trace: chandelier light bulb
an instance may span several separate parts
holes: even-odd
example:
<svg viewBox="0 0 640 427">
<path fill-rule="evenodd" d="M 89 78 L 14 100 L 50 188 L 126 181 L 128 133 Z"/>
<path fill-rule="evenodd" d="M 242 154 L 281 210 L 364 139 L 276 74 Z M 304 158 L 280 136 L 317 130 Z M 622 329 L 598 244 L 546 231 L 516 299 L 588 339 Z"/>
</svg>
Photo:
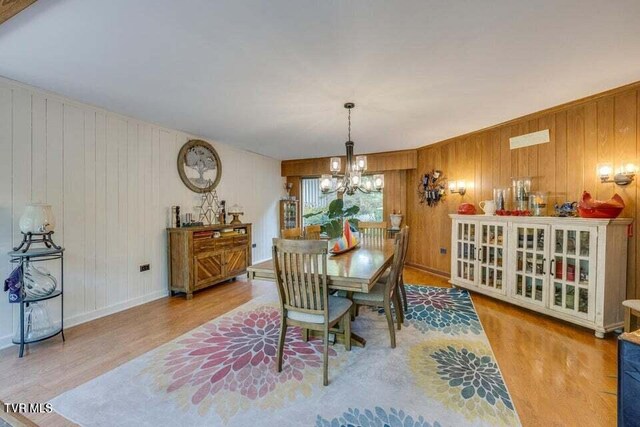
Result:
<svg viewBox="0 0 640 427">
<path fill-rule="evenodd" d="M 330 175 L 325 174 L 321 176 L 320 185 L 321 191 L 326 192 L 331 190 L 332 186 L 332 182 L 331 175 Z"/>
</svg>

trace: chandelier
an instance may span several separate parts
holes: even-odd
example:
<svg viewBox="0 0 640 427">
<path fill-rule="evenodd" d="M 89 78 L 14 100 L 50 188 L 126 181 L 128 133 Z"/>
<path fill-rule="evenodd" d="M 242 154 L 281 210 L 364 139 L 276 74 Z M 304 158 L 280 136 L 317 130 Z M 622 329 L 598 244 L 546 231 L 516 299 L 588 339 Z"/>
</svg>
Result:
<svg viewBox="0 0 640 427">
<path fill-rule="evenodd" d="M 362 174 L 367 171 L 367 157 L 363 155 L 356 156 L 354 162 L 353 148 L 354 150 L 354 143 L 351 139 L 351 110 L 356 106 L 350 102 L 343 105 L 348 111 L 348 140 L 345 144 L 346 148 L 346 162 L 344 174 L 340 176 L 342 159 L 339 157 L 332 157 L 330 160 L 330 170 L 331 174 L 322 174 L 320 181 L 320 190 L 324 193 L 330 193 L 337 192 L 341 194 L 353 195 L 357 191 L 368 193 L 375 191 L 381 192 L 384 187 L 384 175 L 380 174 L 376 174 L 371 178 Z"/>
</svg>

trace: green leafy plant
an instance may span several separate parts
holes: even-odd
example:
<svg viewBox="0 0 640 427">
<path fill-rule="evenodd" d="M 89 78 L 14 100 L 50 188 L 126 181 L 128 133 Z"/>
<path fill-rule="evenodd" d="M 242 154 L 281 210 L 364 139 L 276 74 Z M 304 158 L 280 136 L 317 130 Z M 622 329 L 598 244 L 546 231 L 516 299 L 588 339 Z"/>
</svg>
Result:
<svg viewBox="0 0 640 427">
<path fill-rule="evenodd" d="M 360 207 L 355 205 L 345 209 L 343 199 L 334 199 L 325 211 L 314 212 L 304 215 L 304 218 L 309 218 L 316 217 L 314 223 L 320 224 L 322 232 L 326 234 L 329 238 L 337 238 L 342 236 L 343 230 L 344 220 L 348 219 L 350 224 L 357 229 L 358 227 L 358 219 L 354 217 L 360 212 Z"/>
</svg>

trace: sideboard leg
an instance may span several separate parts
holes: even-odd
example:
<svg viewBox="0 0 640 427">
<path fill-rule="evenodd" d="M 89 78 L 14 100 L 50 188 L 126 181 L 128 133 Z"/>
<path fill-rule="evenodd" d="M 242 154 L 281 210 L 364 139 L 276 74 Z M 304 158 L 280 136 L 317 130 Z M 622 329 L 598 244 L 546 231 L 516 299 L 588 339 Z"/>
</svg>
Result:
<svg viewBox="0 0 640 427">
<path fill-rule="evenodd" d="M 595 331 L 595 336 L 600 339 L 603 339 L 605 337 L 605 333 L 600 331 Z"/>
<path fill-rule="evenodd" d="M 187 292 L 186 295 L 186 299 L 188 300 L 192 300 L 193 298 L 193 293 L 191 292 Z"/>
</svg>

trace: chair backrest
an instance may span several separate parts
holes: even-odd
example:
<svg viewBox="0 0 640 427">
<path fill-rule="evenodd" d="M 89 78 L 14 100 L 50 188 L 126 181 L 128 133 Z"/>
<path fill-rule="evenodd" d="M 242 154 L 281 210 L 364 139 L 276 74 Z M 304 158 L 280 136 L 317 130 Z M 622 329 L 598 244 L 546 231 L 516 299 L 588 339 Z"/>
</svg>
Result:
<svg viewBox="0 0 640 427">
<path fill-rule="evenodd" d="M 300 228 L 291 228 L 289 229 L 282 229 L 281 232 L 281 238 L 286 239 L 299 239 L 302 237 L 302 233 Z"/>
<path fill-rule="evenodd" d="M 320 240 L 321 230 L 321 226 L 319 225 L 309 225 L 304 228 L 304 238 L 307 240 Z"/>
<path fill-rule="evenodd" d="M 406 234 L 404 230 L 396 234 L 394 245 L 394 255 L 389 275 L 387 276 L 387 280 L 385 284 L 385 294 L 390 297 L 395 290 L 403 267 L 403 251 Z"/>
<path fill-rule="evenodd" d="M 402 266 L 404 267 L 408 251 L 409 239 L 409 226 L 406 226 L 400 231 L 404 233 L 404 237 L 402 259 Z"/>
<path fill-rule="evenodd" d="M 387 224 L 386 220 L 381 222 L 359 222 L 358 228 L 360 235 L 363 239 L 375 239 L 382 240 L 386 239 L 387 233 Z"/>
<path fill-rule="evenodd" d="M 273 238 L 273 258 L 275 272 L 282 309 L 293 310 L 313 314 L 323 315 L 328 322 L 328 307 L 327 276 L 326 278 L 328 245 L 326 241 L 300 240 L 290 240 Z"/>
</svg>

